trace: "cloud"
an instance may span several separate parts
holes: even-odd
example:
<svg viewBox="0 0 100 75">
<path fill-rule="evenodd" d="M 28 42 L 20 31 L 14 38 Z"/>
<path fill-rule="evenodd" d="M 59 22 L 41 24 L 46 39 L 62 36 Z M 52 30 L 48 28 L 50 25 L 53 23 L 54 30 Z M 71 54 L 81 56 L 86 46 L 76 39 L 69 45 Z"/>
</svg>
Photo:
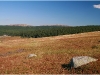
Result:
<svg viewBox="0 0 100 75">
<path fill-rule="evenodd" d="M 100 4 L 96 5 L 93 5 L 94 8 L 96 8 L 100 9 Z"/>
</svg>

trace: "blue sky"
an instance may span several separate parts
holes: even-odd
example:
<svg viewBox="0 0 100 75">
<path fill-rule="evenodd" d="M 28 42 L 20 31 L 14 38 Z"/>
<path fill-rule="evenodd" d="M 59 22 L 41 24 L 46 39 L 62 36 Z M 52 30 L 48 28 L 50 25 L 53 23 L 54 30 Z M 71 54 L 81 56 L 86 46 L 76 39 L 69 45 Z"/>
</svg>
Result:
<svg viewBox="0 0 100 75">
<path fill-rule="evenodd" d="M 100 1 L 0 1 L 0 25 L 18 24 L 27 24 L 35 26 L 36 25 L 43 25 L 60 24 L 73 26 L 90 25 L 100 25 Z"/>
</svg>

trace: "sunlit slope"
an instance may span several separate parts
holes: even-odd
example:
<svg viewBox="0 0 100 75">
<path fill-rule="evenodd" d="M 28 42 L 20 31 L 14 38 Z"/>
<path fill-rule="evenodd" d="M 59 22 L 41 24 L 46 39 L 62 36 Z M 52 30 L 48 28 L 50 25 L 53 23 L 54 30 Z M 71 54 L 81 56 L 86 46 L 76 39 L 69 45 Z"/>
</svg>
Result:
<svg viewBox="0 0 100 75">
<path fill-rule="evenodd" d="M 51 37 L 37 38 L 27 38 L 13 37 L 3 36 L 5 37 L 0 37 L 0 73 L 10 73 L 10 74 L 14 73 L 21 74 L 25 73 L 30 74 L 41 74 L 45 73 L 50 74 L 62 74 L 64 73 L 69 74 L 73 73 L 94 74 L 100 74 L 100 31 L 95 31 L 97 32 L 92 32 L 84 33 L 69 35 L 64 35 Z M 71 58 L 75 56 L 82 56 L 82 55 L 86 56 L 90 56 L 98 59 L 98 61 L 90 63 L 91 64 L 84 65 L 76 69 L 72 69 L 70 70 L 66 69 L 61 65 L 68 64 Z M 31 54 L 33 53 L 37 55 L 37 57 L 29 58 L 28 57 L 29 54 Z"/>
</svg>

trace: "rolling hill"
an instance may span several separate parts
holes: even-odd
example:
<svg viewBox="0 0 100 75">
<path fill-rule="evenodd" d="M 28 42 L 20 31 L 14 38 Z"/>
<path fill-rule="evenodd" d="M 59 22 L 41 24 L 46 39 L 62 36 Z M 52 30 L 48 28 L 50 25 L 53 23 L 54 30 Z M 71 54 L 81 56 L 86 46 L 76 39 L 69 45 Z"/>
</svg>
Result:
<svg viewBox="0 0 100 75">
<path fill-rule="evenodd" d="M 53 36 L 49 37 L 35 38 L 23 38 L 15 36 L 14 37 L 8 36 L 6 36 L 0 37 L 0 74 L 100 74 L 100 31 L 96 31 L 94 32 L 90 32 L 75 34 L 67 35 Z M 74 68 L 70 69 L 70 70 L 66 68 L 66 64 L 67 65 L 72 57 L 74 57 L 75 56 L 90 56 L 98 59 L 98 61 L 89 63 L 90 64 L 84 65 L 75 69 Z M 36 57 L 28 58 L 29 53 L 30 54 L 34 54 L 38 55 Z M 64 64 L 65 66 L 63 66 Z"/>
</svg>

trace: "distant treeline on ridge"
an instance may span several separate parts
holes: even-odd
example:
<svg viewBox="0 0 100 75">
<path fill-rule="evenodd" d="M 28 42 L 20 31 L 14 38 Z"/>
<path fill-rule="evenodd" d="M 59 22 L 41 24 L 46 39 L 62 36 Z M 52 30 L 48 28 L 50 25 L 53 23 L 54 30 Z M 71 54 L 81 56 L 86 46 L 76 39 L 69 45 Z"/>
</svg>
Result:
<svg viewBox="0 0 100 75">
<path fill-rule="evenodd" d="M 52 36 L 63 35 L 70 34 L 74 34 L 88 32 L 96 31 L 100 31 L 100 25 L 96 25 L 82 26 L 77 26 L 73 27 L 67 26 L 25 26 L 27 27 L 19 26 L 6 26 L 0 25 L 0 36 L 6 35 L 11 36 L 18 36 L 32 38 L 45 37 Z"/>
</svg>

